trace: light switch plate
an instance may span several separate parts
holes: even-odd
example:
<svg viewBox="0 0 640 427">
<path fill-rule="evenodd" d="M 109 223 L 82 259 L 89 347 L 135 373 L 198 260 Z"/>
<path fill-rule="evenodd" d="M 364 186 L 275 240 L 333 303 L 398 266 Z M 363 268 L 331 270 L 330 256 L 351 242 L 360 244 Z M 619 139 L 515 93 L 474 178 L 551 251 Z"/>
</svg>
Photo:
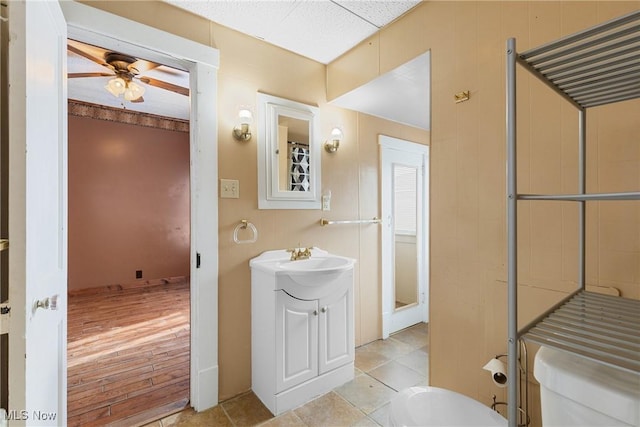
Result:
<svg viewBox="0 0 640 427">
<path fill-rule="evenodd" d="M 220 198 L 239 198 L 239 180 L 220 179 Z"/>
</svg>

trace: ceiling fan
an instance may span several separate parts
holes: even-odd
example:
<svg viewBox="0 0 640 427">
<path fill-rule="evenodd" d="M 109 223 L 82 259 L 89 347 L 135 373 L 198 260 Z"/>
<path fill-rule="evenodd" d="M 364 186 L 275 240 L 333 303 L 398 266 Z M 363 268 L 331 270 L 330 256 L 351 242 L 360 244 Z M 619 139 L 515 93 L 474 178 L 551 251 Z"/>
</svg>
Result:
<svg viewBox="0 0 640 427">
<path fill-rule="evenodd" d="M 69 73 L 67 78 L 114 77 L 103 87 L 116 97 L 123 96 L 125 100 L 132 102 L 144 102 L 143 95 L 145 91 L 145 87 L 136 81 L 152 86 L 177 93 L 185 96 L 189 96 L 189 89 L 172 83 L 146 76 L 142 76 L 141 74 L 157 68 L 162 65 L 153 62 L 135 58 L 131 56 L 90 46 L 69 39 L 67 46 L 69 51 L 81 56 L 107 68 L 109 72 L 87 72 Z"/>
</svg>

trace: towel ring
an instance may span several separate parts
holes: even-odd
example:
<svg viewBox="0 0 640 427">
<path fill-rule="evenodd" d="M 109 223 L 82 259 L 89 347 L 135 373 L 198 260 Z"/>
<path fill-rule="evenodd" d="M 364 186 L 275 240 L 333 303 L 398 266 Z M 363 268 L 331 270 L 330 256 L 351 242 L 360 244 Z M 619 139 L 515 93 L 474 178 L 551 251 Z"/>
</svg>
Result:
<svg viewBox="0 0 640 427">
<path fill-rule="evenodd" d="M 258 236 L 258 232 L 256 228 L 252 223 L 247 220 L 243 219 L 234 229 L 233 238 L 234 242 L 238 244 L 253 243 L 257 241 Z M 247 229 L 248 227 L 252 232 L 252 237 L 248 239 L 244 240 L 240 240 L 238 237 L 239 231 Z"/>
</svg>

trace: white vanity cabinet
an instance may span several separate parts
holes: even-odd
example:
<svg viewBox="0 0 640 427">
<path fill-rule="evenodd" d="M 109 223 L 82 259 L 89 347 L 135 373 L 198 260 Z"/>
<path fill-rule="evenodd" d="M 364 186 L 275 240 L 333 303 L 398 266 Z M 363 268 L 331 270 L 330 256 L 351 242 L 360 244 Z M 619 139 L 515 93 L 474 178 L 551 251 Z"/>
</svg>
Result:
<svg viewBox="0 0 640 427">
<path fill-rule="evenodd" d="M 333 256 L 314 248 L 310 260 L 290 261 L 286 251 L 270 251 L 252 260 L 252 389 L 272 413 L 276 415 L 298 406 L 354 378 L 354 336 L 353 291 L 353 260 L 345 258 L 346 264 L 340 264 L 339 271 L 329 272 L 320 259 L 322 255 Z M 311 284 L 305 281 L 305 275 L 299 272 L 324 275 L 320 280 L 313 279 Z M 287 274 L 289 267 L 294 268 L 295 274 Z M 311 264 L 306 269 L 305 261 L 313 260 Z"/>
</svg>

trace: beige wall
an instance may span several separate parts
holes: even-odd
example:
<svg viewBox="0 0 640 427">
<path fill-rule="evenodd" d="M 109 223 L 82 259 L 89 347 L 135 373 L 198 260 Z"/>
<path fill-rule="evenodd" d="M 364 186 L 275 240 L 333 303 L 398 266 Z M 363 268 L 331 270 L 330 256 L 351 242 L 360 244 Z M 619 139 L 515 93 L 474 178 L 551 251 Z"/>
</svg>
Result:
<svg viewBox="0 0 640 427">
<path fill-rule="evenodd" d="M 135 271 L 142 270 L 144 280 L 190 275 L 189 133 L 171 131 L 82 117 L 69 116 L 68 125 L 69 149 L 69 290 L 132 282 L 136 280 Z"/>
<path fill-rule="evenodd" d="M 429 1 L 328 66 L 329 98 L 340 95 L 430 48 L 432 57 L 431 213 L 430 384 L 454 389 L 489 404 L 493 394 L 504 397 L 481 368 L 490 357 L 506 351 L 505 96 L 505 41 L 514 35 L 521 51 L 640 8 L 640 2 L 593 1 L 443 2 Z M 518 88 L 519 192 L 575 192 L 577 188 L 577 113 L 571 106 L 520 70 Z M 520 204 L 520 319 L 521 325 L 575 287 L 577 265 L 576 208 L 568 203 L 556 203 Z M 627 297 L 640 299 L 640 207 L 637 202 L 603 202 L 588 205 L 587 283 L 617 288 Z M 588 111 L 588 191 L 620 191 L 640 189 L 640 150 L 638 146 L 640 101 Z M 470 89 L 471 101 L 455 105 L 453 94 Z M 539 425 L 536 403 L 534 410 L 534 425 Z M 531 391 L 537 401 L 538 385 L 533 385 Z"/>
<path fill-rule="evenodd" d="M 381 337 L 380 230 L 376 225 L 335 227 L 320 227 L 319 220 L 324 216 L 335 219 L 372 218 L 379 215 L 378 135 L 383 134 L 424 144 L 429 142 L 428 132 L 334 107 L 326 104 L 326 69 L 323 65 L 176 9 L 166 3 L 156 2 L 88 2 L 88 4 L 187 38 L 215 47 L 220 50 L 221 64 L 218 76 L 219 178 L 240 180 L 240 199 L 219 199 L 219 332 L 220 400 L 226 399 L 251 388 L 250 273 L 248 261 L 266 250 L 286 248 L 296 245 L 313 246 L 357 259 L 355 278 L 356 343 L 360 345 Z M 328 138 L 333 127 L 340 126 L 345 136 L 338 151 L 334 156 L 322 151 L 322 187 L 332 191 L 331 212 L 299 210 L 257 210 L 257 130 L 255 126 L 253 140 L 240 144 L 231 135 L 239 105 L 255 105 L 258 91 L 314 105 L 320 106 L 320 132 Z M 248 219 L 259 229 L 259 239 L 254 245 L 238 245 L 233 242 L 233 230 L 241 219 Z"/>
<path fill-rule="evenodd" d="M 431 216 L 431 383 L 462 392 L 490 404 L 492 394 L 500 394 L 481 367 L 491 356 L 505 351 L 506 287 L 504 172 L 504 54 L 506 37 L 517 36 L 519 51 L 638 8 L 639 2 L 592 1 L 582 2 L 429 2 L 422 3 L 413 11 L 326 68 L 329 100 L 431 49 L 432 55 Z M 331 218 L 368 218 L 379 214 L 377 134 L 381 133 L 427 144 L 428 133 L 326 105 L 324 66 L 156 2 L 89 2 L 95 6 L 220 49 L 219 98 L 219 177 L 240 179 L 240 199 L 221 199 L 219 207 L 220 231 L 220 397 L 224 399 L 250 388 L 250 281 L 248 260 L 265 250 L 300 244 L 313 245 L 359 259 L 356 274 L 356 333 L 358 345 L 380 337 L 380 236 L 378 227 L 320 228 L 317 223 L 322 211 L 257 211 L 255 139 L 243 145 L 232 140 L 231 131 L 238 105 L 255 103 L 256 90 L 321 106 L 321 131 L 328 136 L 332 126 L 341 125 L 346 136 L 337 155 L 323 154 L 323 187 L 333 191 Z M 575 111 L 537 83 L 524 76 L 519 85 L 520 191 L 575 190 Z M 563 296 L 575 280 L 575 230 L 572 207 L 543 205 L 521 207 L 521 321 L 529 319 L 542 307 Z M 618 287 L 626 297 L 640 298 L 640 211 L 635 201 L 625 205 L 604 203 L 589 206 L 589 283 Z M 589 111 L 589 191 L 639 188 L 640 156 L 635 139 L 640 130 L 630 118 L 637 117 L 639 102 Z M 261 233 L 255 245 L 234 245 L 231 238 L 232 230 L 243 217 L 253 222 Z M 453 94 L 471 89 L 471 101 L 455 105 Z"/>
</svg>

